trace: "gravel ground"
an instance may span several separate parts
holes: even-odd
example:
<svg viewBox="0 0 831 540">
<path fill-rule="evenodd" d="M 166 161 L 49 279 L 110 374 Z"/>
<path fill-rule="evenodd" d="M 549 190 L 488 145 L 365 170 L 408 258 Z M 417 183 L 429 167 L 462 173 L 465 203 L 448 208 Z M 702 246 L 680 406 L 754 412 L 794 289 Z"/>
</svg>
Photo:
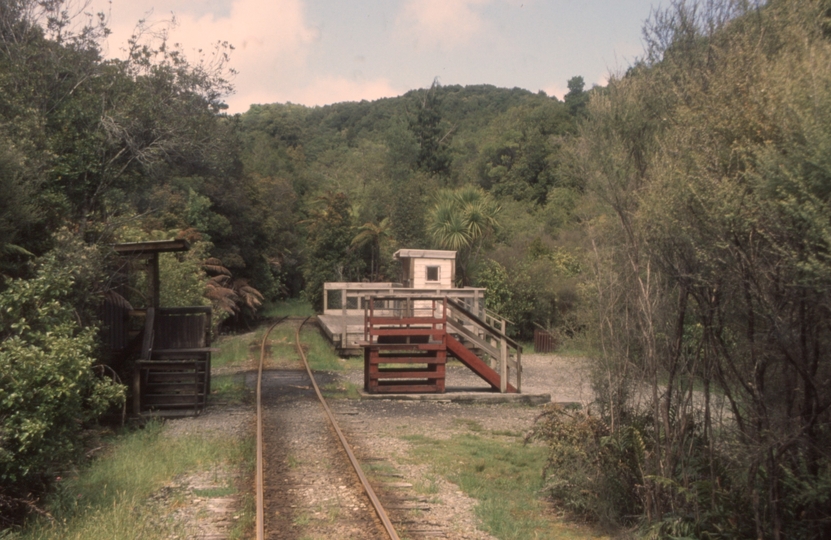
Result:
<svg viewBox="0 0 831 540">
<path fill-rule="evenodd" d="M 586 407 L 592 400 L 594 395 L 590 383 L 585 359 L 549 354 L 524 354 L 522 358 L 523 373 L 522 380 L 522 393 L 527 394 L 550 394 L 552 403 L 578 403 Z M 446 385 L 448 394 L 462 389 L 489 389 L 489 385 L 470 370 L 456 362 L 452 362 L 447 365 Z M 350 371 L 342 375 L 353 384 L 363 388 L 363 373 L 359 371 Z"/>
<path fill-rule="evenodd" d="M 330 405 L 400 534 L 407 538 L 441 538 L 465 540 L 488 540 L 493 537 L 478 529 L 478 518 L 473 514 L 476 501 L 468 497 L 453 484 L 431 474 L 427 466 L 413 463 L 411 445 L 400 436 L 418 434 L 440 439 L 467 432 L 473 422 L 490 431 L 527 432 L 540 411 L 539 407 L 386 400 L 338 400 L 330 400 Z M 269 538 L 383 538 L 376 520 L 366 518 L 368 501 L 357 492 L 357 477 L 332 457 L 339 453 L 330 428 L 324 422 L 321 407 L 310 398 L 310 389 L 299 374 L 273 371 L 264 387 L 282 391 L 265 398 L 266 426 L 272 426 L 266 442 L 266 491 L 275 506 L 265 518 Z M 242 507 L 241 494 L 214 498 L 193 496 L 194 491 L 228 485 L 229 479 L 238 484 L 242 494 L 247 484 L 253 492 L 251 472 L 225 470 L 205 472 L 176 480 L 156 495 L 162 502 L 175 496 L 191 501 L 177 513 L 190 532 L 186 537 L 217 540 L 226 538 Z M 523 356 L 523 393 L 550 394 L 553 402 L 587 404 L 593 399 L 583 360 L 555 355 L 528 354 Z M 167 421 L 166 433 L 171 437 L 186 433 L 220 433 L 240 438 L 254 430 L 253 408 L 213 406 L 198 417 Z M 447 380 L 449 393 L 455 388 L 488 387 L 484 382 L 462 365 L 449 365 Z M 362 387 L 363 373 L 357 370 L 318 375 L 318 385 L 342 379 Z M 250 387 L 255 376 L 249 370 L 246 377 Z M 250 365 L 238 368 L 244 372 L 251 369 Z"/>
</svg>

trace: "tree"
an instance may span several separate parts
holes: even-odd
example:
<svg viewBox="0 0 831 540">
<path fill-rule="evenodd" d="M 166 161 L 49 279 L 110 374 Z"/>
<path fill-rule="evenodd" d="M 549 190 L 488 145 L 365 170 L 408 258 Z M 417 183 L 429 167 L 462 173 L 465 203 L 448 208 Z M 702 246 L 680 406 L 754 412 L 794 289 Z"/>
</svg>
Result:
<svg viewBox="0 0 831 540">
<path fill-rule="evenodd" d="M 368 222 L 358 228 L 358 233 L 352 240 L 351 245 L 356 248 L 362 248 L 368 246 L 371 254 L 370 273 L 370 281 L 377 281 L 378 275 L 378 268 L 375 261 L 380 259 L 381 249 L 381 243 L 389 237 L 390 221 L 389 217 L 385 217 L 377 224 Z"/>
<path fill-rule="evenodd" d="M 589 98 L 588 93 L 584 91 L 585 83 L 582 76 L 575 76 L 568 80 L 567 85 L 569 91 L 564 97 L 565 104 L 572 116 L 579 117 L 585 116 L 587 104 Z"/>
<path fill-rule="evenodd" d="M 471 271 L 476 265 L 482 249 L 490 239 L 499 225 L 496 217 L 500 208 L 482 189 L 471 186 L 454 190 L 442 190 L 437 195 L 429 216 L 429 232 L 438 247 L 457 251 L 457 276 L 459 281 L 467 286 L 471 280 Z"/>
<path fill-rule="evenodd" d="M 37 260 L 35 276 L 30 279 L 9 279 L 0 295 L 0 508 L 23 500 L 44 487 L 57 471 L 64 470 L 68 462 L 79 457 L 81 426 L 96 419 L 113 404 L 124 403 L 123 387 L 107 379 L 98 378 L 94 372 L 98 328 L 86 322 L 88 314 L 82 299 L 86 299 L 87 307 L 94 307 L 96 289 L 101 292 L 100 254 L 96 248 L 86 246 L 75 236 L 62 231 L 59 235 L 60 248 Z"/>
<path fill-rule="evenodd" d="M 434 80 L 429 90 L 426 91 L 414 118 L 410 118 L 410 129 L 416 137 L 419 149 L 416 164 L 419 169 L 431 175 L 445 176 L 449 173 L 451 160 L 448 150 L 449 139 L 453 131 L 452 128 L 445 131 L 442 126 L 442 118 L 439 109 L 441 105 L 439 94 L 440 87 L 438 80 Z"/>
<path fill-rule="evenodd" d="M 826 157 L 831 139 L 831 80 L 825 66 L 831 59 L 825 3 L 808 0 L 752 6 L 744 2 L 676 3 L 655 15 L 646 28 L 648 50 L 644 61 L 591 98 L 575 151 L 580 176 L 607 211 L 592 220 L 593 281 L 585 283 L 586 296 L 592 299 L 600 351 L 598 384 L 610 432 L 602 437 L 621 448 L 640 449 L 605 474 L 613 474 L 632 495 L 624 512 L 643 512 L 646 531 L 655 536 L 727 536 L 767 538 L 823 538 L 831 535 L 826 486 L 831 482 L 831 363 L 826 352 L 831 344 L 830 253 L 831 167 Z"/>
<path fill-rule="evenodd" d="M 351 274 L 355 274 L 356 258 L 348 251 L 353 237 L 349 200 L 344 193 L 328 192 L 316 201 L 324 207 L 316 209 L 308 221 L 309 225 L 307 247 L 304 266 L 305 296 L 316 310 L 321 311 L 323 307 L 324 283 L 332 281 L 348 281 Z"/>
</svg>

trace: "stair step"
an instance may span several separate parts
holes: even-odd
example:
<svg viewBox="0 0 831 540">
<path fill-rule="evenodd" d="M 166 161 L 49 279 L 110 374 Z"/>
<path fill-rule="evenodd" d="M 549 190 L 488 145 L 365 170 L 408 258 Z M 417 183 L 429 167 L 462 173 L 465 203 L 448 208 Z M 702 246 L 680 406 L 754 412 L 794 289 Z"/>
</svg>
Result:
<svg viewBox="0 0 831 540">
<path fill-rule="evenodd" d="M 370 369 L 370 379 L 386 379 L 419 378 L 440 378 L 444 379 L 445 373 L 443 369 L 434 371 L 426 370 L 408 370 L 386 369 L 382 369 L 375 372 Z"/>
<path fill-rule="evenodd" d="M 446 358 L 435 358 L 413 357 L 389 358 L 382 357 L 380 358 L 370 358 L 369 361 L 370 365 L 389 364 L 429 364 L 433 365 L 438 364 L 446 364 Z"/>
<path fill-rule="evenodd" d="M 428 384 L 418 383 L 414 381 L 389 381 L 370 388 L 370 393 L 444 393 L 444 384 Z"/>
<path fill-rule="evenodd" d="M 430 342 L 416 343 L 374 343 L 365 345 L 365 348 L 374 351 L 436 351 L 443 350 L 447 347 L 443 343 L 435 341 Z"/>
</svg>

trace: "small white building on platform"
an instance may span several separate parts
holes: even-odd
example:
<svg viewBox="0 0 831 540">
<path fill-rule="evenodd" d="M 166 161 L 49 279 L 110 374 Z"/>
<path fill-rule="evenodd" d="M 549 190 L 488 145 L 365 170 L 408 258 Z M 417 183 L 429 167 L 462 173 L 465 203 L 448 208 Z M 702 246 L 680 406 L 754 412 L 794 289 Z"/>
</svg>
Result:
<svg viewBox="0 0 831 540">
<path fill-rule="evenodd" d="M 402 283 L 405 288 L 422 289 L 432 288 L 451 289 L 455 280 L 455 251 L 401 249 L 392 256 L 401 261 L 402 273 Z"/>
</svg>

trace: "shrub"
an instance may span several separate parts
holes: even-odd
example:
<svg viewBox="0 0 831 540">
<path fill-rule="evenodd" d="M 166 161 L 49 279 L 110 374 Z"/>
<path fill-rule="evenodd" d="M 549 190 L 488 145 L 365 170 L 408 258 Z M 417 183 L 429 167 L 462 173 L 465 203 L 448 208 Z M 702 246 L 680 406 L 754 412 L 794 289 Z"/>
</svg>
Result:
<svg viewBox="0 0 831 540">
<path fill-rule="evenodd" d="M 643 433 L 645 426 L 632 423 L 622 429 L 613 431 L 601 418 L 579 410 L 568 410 L 556 405 L 545 408 L 528 438 L 547 441 L 549 454 L 543 473 L 545 482 L 544 489 L 554 501 L 572 513 L 597 521 L 605 525 L 617 525 L 642 512 L 643 506 L 638 496 L 638 486 L 643 485 L 642 466 L 647 450 Z"/>
<path fill-rule="evenodd" d="M 74 457 L 79 446 L 81 429 L 84 423 L 95 419 L 113 404 L 123 400 L 123 388 L 107 380 L 97 378 L 93 372 L 97 330 L 93 325 L 81 329 L 81 318 L 69 299 L 76 300 L 80 289 L 86 288 L 91 253 L 74 240 L 42 260 L 33 279 L 7 280 L 0 296 L 0 499 L 20 497 L 43 486 L 46 478 L 60 470 Z"/>
</svg>

